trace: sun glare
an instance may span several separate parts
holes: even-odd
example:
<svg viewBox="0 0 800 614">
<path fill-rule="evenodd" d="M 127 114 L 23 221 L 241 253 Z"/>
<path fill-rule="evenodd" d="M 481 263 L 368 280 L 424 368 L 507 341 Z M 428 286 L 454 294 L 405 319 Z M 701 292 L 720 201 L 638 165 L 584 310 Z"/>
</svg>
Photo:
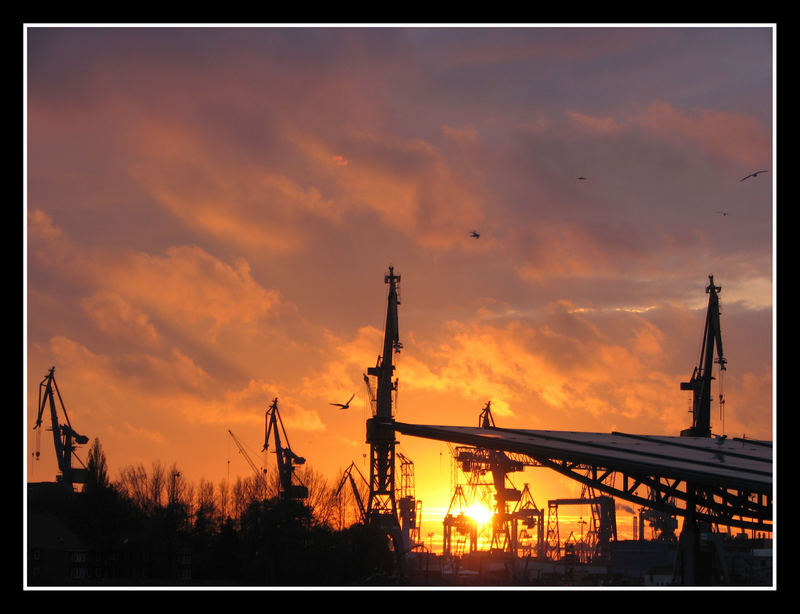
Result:
<svg viewBox="0 0 800 614">
<path fill-rule="evenodd" d="M 491 519 L 493 515 L 493 511 L 482 504 L 475 502 L 470 507 L 465 510 L 465 514 L 474 520 L 478 524 L 480 525 L 488 523 Z"/>
</svg>

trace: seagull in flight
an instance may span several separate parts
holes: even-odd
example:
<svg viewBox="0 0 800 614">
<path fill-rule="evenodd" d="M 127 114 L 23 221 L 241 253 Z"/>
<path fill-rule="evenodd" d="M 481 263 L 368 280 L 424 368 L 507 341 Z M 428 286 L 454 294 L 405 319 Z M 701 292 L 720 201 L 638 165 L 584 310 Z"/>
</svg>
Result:
<svg viewBox="0 0 800 614">
<path fill-rule="evenodd" d="M 470 234 L 471 237 L 476 238 L 476 239 L 480 237 L 480 234 L 475 231 L 472 231 Z"/>
<path fill-rule="evenodd" d="M 740 181 L 743 181 L 751 177 L 757 177 L 760 173 L 769 172 L 766 170 L 758 170 L 740 179 Z"/>
<path fill-rule="evenodd" d="M 338 407 L 343 410 L 349 408 L 350 403 L 354 397 L 355 395 L 354 393 L 349 400 L 344 404 L 336 403 L 330 403 L 330 404 Z"/>
<path fill-rule="evenodd" d="M 580 176 L 576 178 L 578 179 L 576 180 L 583 181 L 587 180 L 587 178 L 583 176 Z"/>
</svg>

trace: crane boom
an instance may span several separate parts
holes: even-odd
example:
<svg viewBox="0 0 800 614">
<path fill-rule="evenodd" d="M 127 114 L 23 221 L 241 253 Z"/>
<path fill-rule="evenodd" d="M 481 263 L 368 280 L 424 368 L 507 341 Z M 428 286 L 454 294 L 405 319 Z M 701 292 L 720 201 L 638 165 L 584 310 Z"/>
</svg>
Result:
<svg viewBox="0 0 800 614">
<path fill-rule="evenodd" d="M 240 452 L 252 469 L 258 479 L 266 486 L 268 486 L 266 478 L 267 469 L 263 469 L 259 470 L 249 455 L 240 441 L 230 429 L 228 431 L 233 440 L 236 444 Z"/>
<path fill-rule="evenodd" d="M 354 462 L 351 462 L 350 466 L 346 469 L 338 486 L 335 495 L 338 497 L 345 483 L 349 481 L 353 494 L 355 500 L 358 508 L 360 521 L 364 523 L 366 516 L 366 511 L 359 491 L 352 474 L 352 470 L 355 469 L 361 478 L 363 483 L 369 485 L 366 479 L 357 467 Z"/>
</svg>

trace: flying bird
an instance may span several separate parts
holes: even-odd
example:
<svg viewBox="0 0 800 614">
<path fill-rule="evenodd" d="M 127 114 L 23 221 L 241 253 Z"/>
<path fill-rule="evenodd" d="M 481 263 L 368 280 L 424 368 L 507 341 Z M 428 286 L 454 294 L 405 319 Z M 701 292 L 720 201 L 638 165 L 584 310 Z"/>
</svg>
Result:
<svg viewBox="0 0 800 614">
<path fill-rule="evenodd" d="M 349 408 L 350 403 L 354 397 L 355 395 L 354 393 L 349 400 L 344 404 L 338 403 L 330 403 L 330 404 L 338 407 L 343 410 Z"/>
<path fill-rule="evenodd" d="M 769 172 L 766 170 L 758 170 L 742 178 L 740 181 L 743 181 L 751 177 L 757 177 L 760 173 Z"/>
<path fill-rule="evenodd" d="M 716 211 L 717 214 L 721 214 L 722 216 L 726 216 L 731 215 L 728 212 L 724 211 Z"/>
<path fill-rule="evenodd" d="M 470 234 L 471 237 L 476 238 L 476 239 L 480 237 L 480 234 L 475 231 L 472 231 Z"/>
<path fill-rule="evenodd" d="M 579 176 L 578 178 L 577 176 L 577 180 L 583 181 L 587 180 L 587 178 L 583 176 Z"/>
</svg>

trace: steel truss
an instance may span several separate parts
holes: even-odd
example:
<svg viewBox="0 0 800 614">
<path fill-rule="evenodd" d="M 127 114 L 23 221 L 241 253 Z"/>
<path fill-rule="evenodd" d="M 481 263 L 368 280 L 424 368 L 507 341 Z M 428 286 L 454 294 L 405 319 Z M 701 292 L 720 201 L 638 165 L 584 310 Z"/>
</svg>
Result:
<svg viewBox="0 0 800 614">
<path fill-rule="evenodd" d="M 773 520 L 772 480 L 762 480 L 763 467 L 755 467 L 750 474 L 743 469 L 743 479 L 723 478 L 705 472 L 705 466 L 700 461 L 696 471 L 687 470 L 685 461 L 679 470 L 668 463 L 661 465 L 650 462 L 658 455 L 650 455 L 646 464 L 630 459 L 610 458 L 606 452 L 613 449 L 610 440 L 597 442 L 580 450 L 569 449 L 569 444 L 579 440 L 549 433 L 536 434 L 536 442 L 529 444 L 517 440 L 516 436 L 525 432 L 502 429 L 476 429 L 395 423 L 394 428 L 397 432 L 484 448 L 501 449 L 508 459 L 525 465 L 546 467 L 603 493 L 666 514 L 691 518 L 695 521 L 758 531 L 772 532 Z M 740 442 L 760 447 L 772 447 L 769 443 L 733 438 L 728 443 Z M 613 432 L 609 437 L 645 440 L 650 438 Z M 738 455 L 729 448 L 720 452 L 733 459 Z M 692 446 L 687 442 L 687 453 Z"/>
<path fill-rule="evenodd" d="M 649 508 L 674 515 L 686 516 L 690 499 L 694 499 L 695 517 L 697 521 L 753 530 L 772 531 L 772 496 L 768 493 L 689 483 L 685 480 L 657 474 L 646 474 L 617 470 L 591 463 L 580 463 L 558 458 L 534 457 L 526 454 L 506 452 L 507 456 L 531 466 L 543 466 L 606 494 Z M 648 488 L 648 495 L 637 494 L 641 487 Z M 677 505 L 680 501 L 684 506 Z"/>
</svg>

